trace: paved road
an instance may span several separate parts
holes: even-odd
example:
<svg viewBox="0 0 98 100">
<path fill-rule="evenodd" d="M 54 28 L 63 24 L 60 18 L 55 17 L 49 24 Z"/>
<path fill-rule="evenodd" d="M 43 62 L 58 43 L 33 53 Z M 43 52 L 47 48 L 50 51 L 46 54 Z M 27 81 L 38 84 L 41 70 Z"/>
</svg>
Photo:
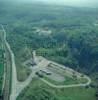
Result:
<svg viewBox="0 0 98 100">
<path fill-rule="evenodd" d="M 62 88 L 66 88 L 79 87 L 84 87 L 90 84 L 90 81 L 84 84 L 78 84 L 66 85 L 56 85 L 49 82 L 44 79 L 41 78 L 42 81 L 50 86 L 54 88 L 60 88 L 58 89 Z"/>
<path fill-rule="evenodd" d="M 88 77 L 86 76 L 83 78 L 85 78 L 89 81 L 86 83 L 75 84 L 69 85 L 57 85 L 53 84 L 42 78 L 40 78 L 43 82 L 54 88 L 66 88 L 79 87 L 84 87 L 90 85 L 91 81 L 92 80 Z"/>
<path fill-rule="evenodd" d="M 4 41 L 7 48 L 11 56 L 12 70 L 12 80 L 11 93 L 12 93 L 10 97 L 10 100 L 14 100 L 16 91 L 17 84 L 16 86 L 17 82 L 17 74 L 16 70 L 15 61 L 14 55 L 11 49 L 9 44 L 8 43 L 6 39 L 6 32 L 2 24 L 2 28 L 4 33 Z"/>
<path fill-rule="evenodd" d="M 14 53 L 13 53 L 9 44 L 6 39 L 6 32 L 3 26 L 4 25 L 1 25 L 4 33 L 4 41 L 7 48 L 11 56 L 12 70 L 12 78 L 11 91 L 10 100 L 16 100 L 17 97 L 25 87 L 29 85 L 29 84 L 32 80 L 32 77 L 34 76 L 34 72 L 33 74 L 32 72 L 28 79 L 24 82 L 19 82 L 17 79 L 17 74 L 15 62 L 15 58 Z"/>
</svg>

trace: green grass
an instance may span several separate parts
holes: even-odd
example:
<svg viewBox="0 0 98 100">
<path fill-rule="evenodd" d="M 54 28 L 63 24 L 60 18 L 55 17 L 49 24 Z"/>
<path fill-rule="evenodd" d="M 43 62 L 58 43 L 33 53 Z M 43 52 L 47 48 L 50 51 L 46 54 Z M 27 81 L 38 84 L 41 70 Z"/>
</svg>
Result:
<svg viewBox="0 0 98 100">
<path fill-rule="evenodd" d="M 68 85 L 75 84 L 86 83 L 88 80 L 82 77 L 81 78 L 77 78 L 74 76 L 69 76 L 64 69 L 59 68 L 59 66 L 54 66 L 56 67 L 51 66 L 51 64 L 47 67 L 49 67 L 49 69 L 53 71 L 53 72 L 58 74 L 64 77 L 66 79 L 62 82 L 58 82 L 54 80 L 53 80 L 45 75 L 44 76 L 45 79 L 50 82 L 56 85 Z"/>
<path fill-rule="evenodd" d="M 17 77 L 19 81 L 25 81 L 28 77 L 30 75 L 31 71 L 29 68 L 29 66 L 27 66 L 27 67 L 22 64 L 27 60 L 30 59 L 30 55 L 31 56 L 29 51 L 28 48 L 23 48 L 22 50 L 15 52 L 16 56 L 15 54 L 15 59 L 17 72 Z"/>
<path fill-rule="evenodd" d="M 20 95 L 17 99 L 18 100 L 95 100 L 95 90 L 92 88 L 79 87 L 75 88 L 59 89 L 53 88 L 49 86 L 40 80 L 36 79 L 33 79 L 31 83 Z M 48 97 L 46 98 L 45 98 L 46 96 Z M 48 96 L 46 95 L 48 94 Z"/>
<path fill-rule="evenodd" d="M 19 63 L 19 59 L 18 62 L 16 59 L 16 65 L 17 73 L 17 77 L 19 81 L 25 81 L 28 77 L 29 76 L 31 71 L 30 70 L 30 69 L 22 65 L 20 61 Z"/>
<path fill-rule="evenodd" d="M 66 85 L 77 84 L 86 83 L 87 81 L 87 79 L 81 78 L 82 79 L 77 79 L 71 78 L 67 76 L 63 76 L 65 77 L 65 80 L 62 82 L 58 82 L 52 79 L 51 79 L 48 77 L 44 75 L 44 77 L 43 78 L 49 82 L 56 85 Z"/>
</svg>

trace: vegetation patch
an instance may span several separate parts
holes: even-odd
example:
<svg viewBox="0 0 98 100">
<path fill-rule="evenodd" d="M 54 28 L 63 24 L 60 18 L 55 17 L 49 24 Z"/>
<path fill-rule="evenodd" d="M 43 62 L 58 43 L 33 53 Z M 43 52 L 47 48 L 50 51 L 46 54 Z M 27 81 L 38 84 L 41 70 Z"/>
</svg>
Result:
<svg viewBox="0 0 98 100">
<path fill-rule="evenodd" d="M 30 53 L 27 48 L 24 48 L 24 50 L 23 48 L 21 52 L 21 50 L 14 53 L 16 53 L 16 57 L 15 55 L 16 59 L 15 57 L 17 71 L 17 77 L 19 81 L 25 81 L 28 77 L 29 76 L 31 71 L 28 65 L 27 67 L 23 65 L 23 62 L 27 60 L 27 59 L 31 57 Z"/>
<path fill-rule="evenodd" d="M 49 78 L 50 77 L 43 76 L 43 80 L 44 79 L 51 83 L 55 85 L 59 85 L 57 86 L 63 85 L 67 86 L 67 85 L 80 84 L 85 84 L 87 81 L 88 80 L 83 78 L 79 79 L 76 79 L 65 76 L 65 80 L 62 82 L 58 82 Z"/>
<path fill-rule="evenodd" d="M 2 44 L 1 35 L 0 36 L 0 95 L 3 95 L 1 94 L 2 92 L 3 81 L 4 71 L 4 53 L 3 55 L 4 51 L 3 53 L 3 48 Z M 1 33 L 0 32 L 0 34 L 1 34 Z"/>
<path fill-rule="evenodd" d="M 92 74 L 96 73 L 98 73 L 98 29 L 97 25 L 94 24 L 98 18 L 97 19 L 98 13 L 98 8 L 80 8 L 60 6 L 54 6 L 39 4 L 28 4 L 25 7 L 25 4 L 14 3 L 8 2 L 6 0 L 6 5 L 4 1 L 0 2 L 0 23 L 4 24 L 6 26 L 7 34 L 7 39 L 9 43 L 11 46 L 11 48 L 15 55 L 17 71 L 18 75 L 18 80 L 24 81 L 28 76 L 31 72 L 28 72 L 28 68 L 24 67 L 21 63 L 28 59 L 24 59 L 28 54 L 32 55 L 24 48 L 28 48 L 31 52 L 32 50 L 36 50 L 39 52 L 38 54 L 43 56 L 49 59 L 57 62 L 70 67 L 80 72 L 82 72 L 92 76 Z M 59 100 L 66 100 L 64 99 L 73 100 L 95 100 L 94 94 L 94 90 L 97 89 L 96 87 L 94 89 L 90 88 L 89 89 L 81 88 L 68 89 L 61 90 L 55 90 L 51 88 L 50 89 L 54 92 Z M 20 100 L 25 100 L 29 99 L 27 97 L 32 100 L 32 96 L 34 92 L 34 90 L 30 87 L 33 87 L 33 81 L 28 88 L 29 95 L 25 90 L 20 98 Z M 37 33 L 35 32 L 34 27 L 40 27 L 44 30 L 46 26 L 50 30 L 52 30 L 52 34 L 50 35 L 43 34 L 39 32 Z M 44 84 L 40 82 L 35 81 L 35 86 L 36 88 L 38 83 L 42 85 L 39 86 L 43 86 L 45 85 L 45 88 L 49 87 Z M 98 83 L 97 81 L 98 81 L 97 77 L 94 81 L 94 82 Z M 97 76 L 98 76 L 97 74 L 94 76 Z M 98 87 L 98 84 L 96 85 Z M 30 88 L 30 93 L 29 91 Z M 37 100 L 39 99 L 34 99 Z"/>
<path fill-rule="evenodd" d="M 31 83 L 20 95 L 17 99 L 18 100 L 32 100 L 33 97 L 34 99 L 35 100 L 66 100 L 64 99 L 69 100 L 95 100 L 95 90 L 92 88 L 84 88 L 86 87 L 82 88 L 78 87 L 79 88 L 74 87 L 76 88 L 69 88 L 65 89 L 67 88 L 63 89 L 65 88 L 59 89 L 53 88 L 44 83 L 40 80 L 36 78 L 34 79 L 33 79 Z"/>
</svg>

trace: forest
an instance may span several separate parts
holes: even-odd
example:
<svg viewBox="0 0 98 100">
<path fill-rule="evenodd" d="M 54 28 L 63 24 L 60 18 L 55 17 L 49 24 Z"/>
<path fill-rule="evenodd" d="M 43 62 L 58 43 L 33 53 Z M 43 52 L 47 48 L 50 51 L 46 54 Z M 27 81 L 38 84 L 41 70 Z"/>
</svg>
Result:
<svg viewBox="0 0 98 100">
<path fill-rule="evenodd" d="M 98 9 L 96 8 L 81 8 L 66 6 L 57 6 L 40 4 L 34 3 L 32 7 L 32 4 L 21 4 L 15 3 L 17 4 L 11 3 L 7 3 L 1 2 L 0 5 L 0 22 L 4 25 L 7 32 L 7 39 L 10 44 L 12 49 L 15 53 L 18 77 L 19 80 L 22 81 L 26 79 L 30 73 L 30 70 L 21 65 L 21 61 L 23 61 L 29 57 L 30 56 L 32 56 L 31 53 L 33 50 L 37 50 L 37 55 L 40 55 L 45 57 L 50 60 L 52 60 L 72 68 L 80 72 L 82 72 L 88 75 L 92 78 L 93 82 L 92 82 L 91 86 L 96 92 L 94 93 L 94 97 L 98 98 Z M 56 99 L 54 96 L 54 99 L 46 99 L 49 100 L 62 100 L 60 99 Z M 36 99 L 36 97 L 35 96 L 35 100 L 42 100 L 40 99 Z M 36 93 L 40 91 L 36 90 Z M 74 99 L 77 100 L 81 100 L 79 99 Z M 86 100 L 88 99 L 82 98 Z M 69 99 L 67 100 L 71 100 L 73 99 Z M 19 70 L 22 69 L 24 70 Z M 41 90 L 44 91 L 46 90 Z"/>
</svg>

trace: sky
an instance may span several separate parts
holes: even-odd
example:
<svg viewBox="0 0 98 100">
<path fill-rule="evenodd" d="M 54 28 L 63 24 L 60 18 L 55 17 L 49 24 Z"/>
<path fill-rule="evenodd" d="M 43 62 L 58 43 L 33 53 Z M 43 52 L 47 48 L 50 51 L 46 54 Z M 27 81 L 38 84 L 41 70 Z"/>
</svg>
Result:
<svg viewBox="0 0 98 100">
<path fill-rule="evenodd" d="M 29 2 L 37 1 L 46 3 L 51 4 L 57 4 L 71 6 L 78 6 L 82 7 L 80 6 L 89 7 L 98 7 L 98 0 L 13 0 L 11 1 L 16 1 Z"/>
<path fill-rule="evenodd" d="M 52 3 L 63 4 L 67 5 L 80 6 L 98 6 L 98 0 L 38 0 L 40 1 L 49 2 L 47 3 Z"/>
</svg>

